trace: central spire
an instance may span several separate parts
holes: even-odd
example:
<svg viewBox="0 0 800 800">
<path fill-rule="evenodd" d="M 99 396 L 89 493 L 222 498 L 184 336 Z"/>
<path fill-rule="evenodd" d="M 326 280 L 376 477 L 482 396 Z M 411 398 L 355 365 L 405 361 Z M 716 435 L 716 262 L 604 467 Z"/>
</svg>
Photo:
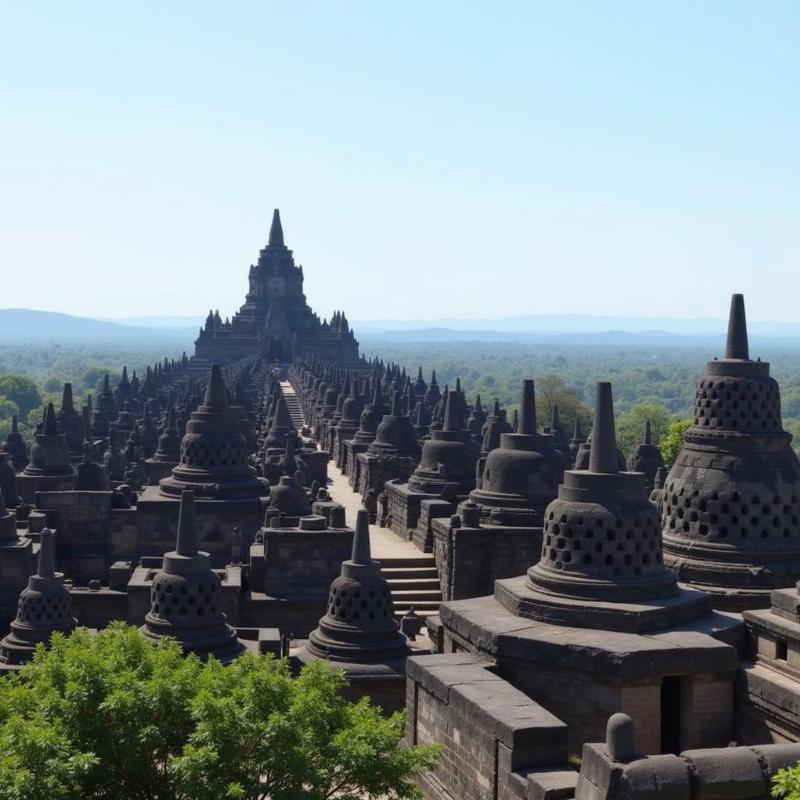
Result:
<svg viewBox="0 0 800 800">
<path fill-rule="evenodd" d="M 589 468 L 590 472 L 595 473 L 616 474 L 618 470 L 614 415 L 611 382 L 598 382 L 597 387 L 594 423 L 592 431 Z"/>
<path fill-rule="evenodd" d="M 743 294 L 732 294 L 725 355 L 725 360 L 749 360 L 749 350 L 744 301 Z"/>
<path fill-rule="evenodd" d="M 284 236 L 280 216 L 279 209 L 275 209 L 273 213 L 273 217 L 270 230 L 268 244 L 270 247 L 279 246 L 284 246 Z"/>
<path fill-rule="evenodd" d="M 523 380 L 523 389 L 517 433 L 528 435 L 536 435 L 537 431 L 537 425 L 535 401 L 534 382 L 531 378 Z"/>
</svg>

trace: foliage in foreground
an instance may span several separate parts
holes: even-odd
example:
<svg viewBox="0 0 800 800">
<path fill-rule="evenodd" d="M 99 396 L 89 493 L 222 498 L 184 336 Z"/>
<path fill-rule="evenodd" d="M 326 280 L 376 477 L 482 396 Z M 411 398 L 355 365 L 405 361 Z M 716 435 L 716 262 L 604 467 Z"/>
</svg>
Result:
<svg viewBox="0 0 800 800">
<path fill-rule="evenodd" d="M 249 654 L 227 667 L 185 656 L 171 639 L 156 646 L 144 640 L 136 629 L 117 623 L 94 637 L 81 628 L 68 637 L 55 635 L 50 651 L 40 649 L 32 663 L 17 674 L 0 679 L 0 800 L 304 800 L 385 798 L 391 800 L 420 796 L 412 778 L 436 765 L 436 747 L 399 747 L 404 721 L 402 713 L 386 718 L 365 699 L 353 705 L 342 698 L 343 676 L 320 663 L 309 665 L 294 679 L 284 662 Z"/>
<path fill-rule="evenodd" d="M 771 791 L 772 797 L 782 800 L 800 800 L 800 763 L 794 767 L 781 769 L 777 772 L 773 778 Z"/>
</svg>

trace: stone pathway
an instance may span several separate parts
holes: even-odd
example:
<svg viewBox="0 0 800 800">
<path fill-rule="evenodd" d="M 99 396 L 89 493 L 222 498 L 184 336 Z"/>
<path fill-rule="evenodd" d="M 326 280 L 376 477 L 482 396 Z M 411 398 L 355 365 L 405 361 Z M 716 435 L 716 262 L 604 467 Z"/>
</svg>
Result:
<svg viewBox="0 0 800 800">
<path fill-rule="evenodd" d="M 381 562 L 383 575 L 390 584 L 395 612 L 398 619 L 413 606 L 417 614 L 423 618 L 436 613 L 442 598 L 435 562 L 431 554 L 422 553 L 412 544 L 401 539 L 390 530 L 371 524 L 369 528 L 372 557 Z M 333 500 L 344 506 L 348 525 L 354 525 L 357 511 L 362 507 L 360 495 L 352 490 L 346 475 L 342 474 L 333 461 L 328 466 L 328 490 Z M 299 431 L 304 423 L 300 406 L 296 393 L 288 381 L 281 381 L 281 389 L 294 424 Z M 422 639 L 427 644 L 427 638 L 423 633 Z"/>
</svg>

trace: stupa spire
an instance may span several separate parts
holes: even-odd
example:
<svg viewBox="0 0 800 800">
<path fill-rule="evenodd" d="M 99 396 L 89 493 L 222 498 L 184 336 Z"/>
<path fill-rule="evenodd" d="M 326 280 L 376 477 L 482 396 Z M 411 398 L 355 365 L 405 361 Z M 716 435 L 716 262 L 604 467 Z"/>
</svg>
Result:
<svg viewBox="0 0 800 800">
<path fill-rule="evenodd" d="M 47 578 L 55 576 L 55 557 L 53 532 L 47 528 L 40 532 L 40 548 L 38 556 L 37 576 L 41 578 Z"/>
<path fill-rule="evenodd" d="M 273 213 L 272 223 L 271 224 L 268 243 L 270 247 L 280 246 L 284 246 L 284 236 L 281 222 L 279 209 L 275 209 Z"/>
<path fill-rule="evenodd" d="M 589 467 L 589 471 L 594 473 L 617 474 L 618 468 L 612 392 L 611 382 L 597 382 L 594 422 L 592 432 Z"/>
<path fill-rule="evenodd" d="M 352 562 L 358 564 L 372 564 L 371 549 L 369 534 L 368 510 L 360 508 L 357 512 L 354 539 L 353 538 Z"/>
<path fill-rule="evenodd" d="M 228 406 L 224 381 L 222 377 L 221 368 L 219 364 L 212 364 L 209 381 L 206 390 L 203 403 L 206 406 Z"/>
<path fill-rule="evenodd" d="M 518 434 L 531 435 L 536 435 L 537 431 L 537 425 L 534 386 L 534 379 L 525 379 L 523 383 L 522 398 L 516 431 Z"/>
<path fill-rule="evenodd" d="M 743 294 L 732 294 L 725 354 L 725 360 L 749 360 L 749 351 L 744 299 Z"/>
<path fill-rule="evenodd" d="M 41 433 L 44 435 L 54 436 L 59 434 L 53 403 L 48 403 L 45 413 L 44 420 L 44 425 Z"/>
<path fill-rule="evenodd" d="M 74 408 L 72 384 L 68 382 L 64 383 L 61 406 L 61 411 L 70 413 L 74 412 Z"/>
<path fill-rule="evenodd" d="M 178 523 L 176 550 L 177 555 L 190 557 L 196 555 L 198 551 L 197 531 L 195 521 L 195 511 L 194 494 L 192 490 L 184 489 L 181 494 Z"/>
</svg>

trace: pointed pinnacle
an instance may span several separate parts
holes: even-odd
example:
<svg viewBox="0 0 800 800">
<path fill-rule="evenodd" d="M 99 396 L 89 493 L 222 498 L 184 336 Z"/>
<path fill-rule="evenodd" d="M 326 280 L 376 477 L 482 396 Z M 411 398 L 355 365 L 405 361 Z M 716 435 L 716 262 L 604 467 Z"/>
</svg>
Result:
<svg viewBox="0 0 800 800">
<path fill-rule="evenodd" d="M 652 438 L 651 423 L 648 419 L 645 424 L 645 428 L 644 432 L 643 443 L 645 445 L 652 445 Z"/>
<path fill-rule="evenodd" d="M 37 575 L 40 577 L 53 577 L 55 573 L 54 532 L 50 528 L 45 528 L 39 533 L 40 541 L 40 547 L 38 557 Z"/>
<path fill-rule="evenodd" d="M 61 406 L 61 411 L 72 413 L 74 410 L 72 383 L 67 382 L 64 383 Z"/>
<path fill-rule="evenodd" d="M 52 403 L 48 403 L 44 417 L 44 426 L 41 432 L 45 435 L 58 435 L 59 431 L 58 430 L 54 408 Z"/>
<path fill-rule="evenodd" d="M 206 390 L 203 405 L 208 406 L 216 406 L 227 407 L 226 388 L 222 376 L 221 369 L 219 364 L 212 364 L 209 381 Z"/>
<path fill-rule="evenodd" d="M 368 514 L 367 510 L 362 508 L 357 511 L 354 539 L 353 538 L 352 562 L 359 564 L 372 564 L 369 530 Z"/>
<path fill-rule="evenodd" d="M 725 359 L 736 360 L 749 360 L 748 338 L 743 294 L 732 294 L 725 354 Z"/>
<path fill-rule="evenodd" d="M 273 213 L 273 217 L 269 234 L 268 246 L 284 246 L 284 236 L 280 216 L 279 209 L 275 209 Z"/>
<path fill-rule="evenodd" d="M 391 409 L 391 416 L 402 416 L 401 396 L 399 391 L 395 391 L 393 397 Z"/>
<path fill-rule="evenodd" d="M 598 382 L 597 386 L 594 422 L 592 431 L 589 468 L 590 472 L 609 474 L 614 474 L 618 472 L 612 388 L 611 382 Z"/>
<path fill-rule="evenodd" d="M 192 490 L 184 489 L 181 495 L 176 546 L 175 552 L 179 555 L 190 557 L 196 555 L 198 551 L 197 531 L 195 521 L 195 509 L 194 494 Z"/>
<path fill-rule="evenodd" d="M 448 396 L 445 410 L 443 426 L 443 431 L 458 431 L 463 427 L 461 417 L 461 409 L 459 401 L 459 395 L 455 392 L 451 392 Z"/>
<path fill-rule="evenodd" d="M 534 435 L 537 433 L 537 426 L 535 400 L 534 383 L 533 379 L 525 379 L 523 383 L 522 400 L 520 408 L 520 412 L 516 430 L 517 434 Z"/>
</svg>

